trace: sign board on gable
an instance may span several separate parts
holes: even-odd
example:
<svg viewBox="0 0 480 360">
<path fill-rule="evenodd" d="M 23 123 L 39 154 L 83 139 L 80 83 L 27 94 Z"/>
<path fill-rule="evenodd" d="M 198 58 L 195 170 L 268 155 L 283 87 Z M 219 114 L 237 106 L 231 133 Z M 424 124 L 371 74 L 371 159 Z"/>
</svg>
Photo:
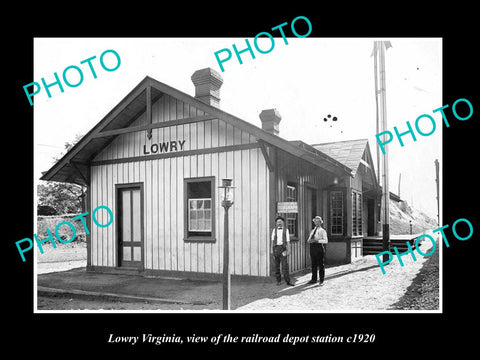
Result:
<svg viewBox="0 0 480 360">
<path fill-rule="evenodd" d="M 298 213 L 298 202 L 278 202 L 277 205 L 277 213 Z"/>
</svg>

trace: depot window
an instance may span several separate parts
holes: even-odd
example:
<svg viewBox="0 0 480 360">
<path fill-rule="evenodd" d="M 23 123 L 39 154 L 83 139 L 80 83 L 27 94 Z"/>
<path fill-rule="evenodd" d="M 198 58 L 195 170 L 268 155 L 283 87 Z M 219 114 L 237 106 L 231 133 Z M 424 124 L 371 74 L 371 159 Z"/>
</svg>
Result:
<svg viewBox="0 0 480 360">
<path fill-rule="evenodd" d="M 330 210 L 331 226 L 330 231 L 331 229 L 331 235 L 343 235 L 343 219 L 344 213 L 343 202 L 344 204 L 343 197 L 343 191 L 332 191 L 330 194 Z"/>
<path fill-rule="evenodd" d="M 361 193 L 356 191 L 352 191 L 352 235 L 355 236 L 360 236 L 363 234 L 362 225 L 362 205 L 363 207 L 362 199 L 362 195 Z"/>
<path fill-rule="evenodd" d="M 185 208 L 185 217 L 184 221 L 185 225 L 185 241 L 214 241 L 215 228 L 215 200 L 214 195 L 215 177 L 205 177 L 203 178 L 192 178 L 184 180 Z"/>
<path fill-rule="evenodd" d="M 289 231 L 290 236 L 294 238 L 298 238 L 298 218 L 297 213 L 286 213 L 286 225 Z M 287 184 L 286 199 L 287 202 L 298 202 L 298 196 L 297 185 L 292 183 Z"/>
</svg>

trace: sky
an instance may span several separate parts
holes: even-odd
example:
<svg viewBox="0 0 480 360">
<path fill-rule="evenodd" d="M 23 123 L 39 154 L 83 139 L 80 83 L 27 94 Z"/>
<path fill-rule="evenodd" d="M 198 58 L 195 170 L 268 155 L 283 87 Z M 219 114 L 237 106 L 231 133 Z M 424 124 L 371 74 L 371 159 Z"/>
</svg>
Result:
<svg viewBox="0 0 480 360">
<path fill-rule="evenodd" d="M 34 43 L 34 81 L 40 83 L 43 77 L 47 84 L 54 82 L 54 71 L 61 78 L 64 69 L 72 64 L 83 70 L 84 80 L 78 87 L 65 86 L 62 94 L 57 85 L 50 88 L 52 97 L 48 98 L 44 88 L 34 98 L 34 175 L 36 180 L 53 165 L 53 158 L 62 155 L 66 142 L 71 142 L 77 134 L 85 135 L 147 75 L 193 96 L 194 88 L 190 78 L 196 70 L 210 67 L 222 74 L 224 82 L 220 90 L 220 108 L 261 128 L 259 114 L 264 109 L 276 108 L 282 116 L 279 135 L 288 140 L 301 140 L 309 144 L 365 138 L 368 139 L 373 159 L 377 157 L 374 64 L 372 53 L 374 40 L 389 40 L 393 46 L 386 51 L 386 75 L 387 127 L 392 132 L 395 125 L 401 133 L 407 130 L 407 120 L 414 127 L 415 121 L 421 114 L 428 114 L 436 120 L 436 130 L 430 137 L 417 135 L 417 142 L 408 135 L 401 137 L 405 144 L 402 148 L 396 139 L 388 145 L 390 191 L 398 193 L 399 175 L 401 174 L 400 196 L 410 204 L 435 218 L 437 213 L 434 159 L 441 159 L 443 125 L 440 114 L 432 111 L 442 106 L 442 38 L 293 38 L 286 45 L 282 38 L 275 38 L 274 50 L 262 55 L 254 49 L 255 59 L 247 52 L 242 54 L 243 65 L 234 56 L 223 64 L 225 72 L 221 71 L 214 55 L 216 51 L 227 48 L 233 53 L 232 43 L 240 50 L 245 48 L 245 38 L 35 38 Z M 109 49 L 116 50 L 122 62 L 116 71 L 106 72 L 99 63 L 100 54 Z M 94 79 L 88 65 L 79 63 L 96 55 L 92 62 L 98 78 Z M 104 57 L 107 68 L 116 65 L 115 58 L 109 54 Z M 268 49 L 270 45 L 268 38 L 261 38 L 258 44 L 261 49 Z M 67 76 L 72 83 L 79 81 L 74 71 L 70 70 Z M 427 132 L 432 125 L 421 122 L 419 127 Z"/>
</svg>

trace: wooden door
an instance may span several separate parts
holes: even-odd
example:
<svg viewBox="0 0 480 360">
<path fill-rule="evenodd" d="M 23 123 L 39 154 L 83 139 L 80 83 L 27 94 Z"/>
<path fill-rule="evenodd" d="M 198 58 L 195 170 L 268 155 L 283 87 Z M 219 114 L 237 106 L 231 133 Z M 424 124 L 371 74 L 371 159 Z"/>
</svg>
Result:
<svg viewBox="0 0 480 360">
<path fill-rule="evenodd" d="M 119 252 L 118 257 L 118 266 L 125 267 L 143 269 L 143 209 L 142 192 L 140 187 L 119 188 L 118 198 L 119 206 L 119 219 L 118 240 L 119 238 L 118 248 Z"/>
</svg>

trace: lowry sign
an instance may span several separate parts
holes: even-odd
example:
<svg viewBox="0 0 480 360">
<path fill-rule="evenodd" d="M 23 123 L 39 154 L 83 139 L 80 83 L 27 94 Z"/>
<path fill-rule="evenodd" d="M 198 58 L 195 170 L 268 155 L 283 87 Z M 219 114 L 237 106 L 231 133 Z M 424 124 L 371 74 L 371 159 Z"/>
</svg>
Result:
<svg viewBox="0 0 480 360">
<path fill-rule="evenodd" d="M 186 141 L 186 140 L 174 140 L 172 141 L 156 143 L 152 143 L 149 147 L 146 143 L 143 147 L 143 154 L 146 155 L 160 153 L 164 153 L 176 151 L 180 151 L 184 150 L 184 145 Z"/>
</svg>

